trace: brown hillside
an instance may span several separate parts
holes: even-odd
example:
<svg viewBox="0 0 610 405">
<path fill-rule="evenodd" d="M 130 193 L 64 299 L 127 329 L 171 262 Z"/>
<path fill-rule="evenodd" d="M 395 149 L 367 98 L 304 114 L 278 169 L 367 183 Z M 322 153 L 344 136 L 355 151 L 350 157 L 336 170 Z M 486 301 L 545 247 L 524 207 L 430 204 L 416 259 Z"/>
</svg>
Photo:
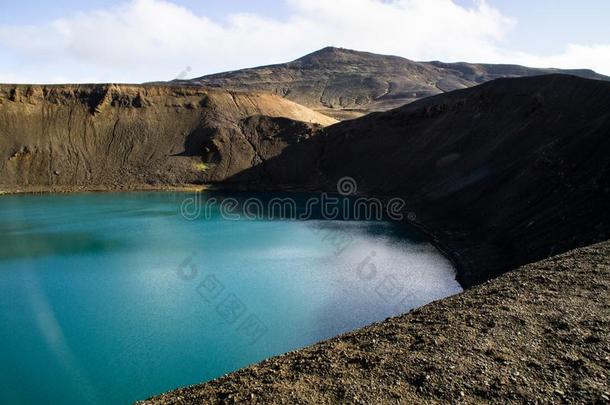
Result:
<svg viewBox="0 0 610 405">
<path fill-rule="evenodd" d="M 249 118 L 255 116 L 265 116 L 280 123 L 289 120 L 296 131 L 306 135 L 318 126 L 332 124 L 336 121 L 283 98 L 267 94 L 234 92 L 196 88 L 174 88 L 163 86 L 91 85 L 50 86 L 2 85 L 0 91 L 0 189 L 9 190 L 43 186 L 49 188 L 86 186 L 107 188 L 130 187 L 150 185 L 203 183 L 206 168 L 201 159 L 204 154 L 203 143 L 211 137 L 216 137 L 230 143 L 232 150 L 231 172 L 227 171 L 223 176 L 231 175 L 251 166 L 257 159 L 249 134 L 243 133 Z M 276 145 L 286 145 L 287 141 L 275 138 L 266 138 L 264 147 L 277 149 Z"/>
</svg>

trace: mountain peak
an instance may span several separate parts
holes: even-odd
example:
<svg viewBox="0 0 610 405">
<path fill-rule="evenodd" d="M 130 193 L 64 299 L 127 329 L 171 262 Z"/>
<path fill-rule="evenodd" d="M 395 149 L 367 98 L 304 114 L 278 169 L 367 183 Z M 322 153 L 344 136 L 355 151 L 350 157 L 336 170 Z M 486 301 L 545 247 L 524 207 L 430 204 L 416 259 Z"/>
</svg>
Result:
<svg viewBox="0 0 610 405">
<path fill-rule="evenodd" d="M 340 53 L 358 53 L 358 51 L 352 50 L 345 48 L 330 46 L 328 46 L 323 48 L 304 56 L 305 57 L 315 55 L 330 55 Z"/>
<path fill-rule="evenodd" d="M 290 66 L 294 68 L 335 68 L 344 67 L 348 65 L 352 68 L 360 68 L 366 70 L 371 67 L 390 64 L 407 65 L 416 64 L 414 62 L 404 58 L 396 56 L 381 55 L 372 53 L 337 47 L 329 46 L 304 56 L 288 64 Z"/>
<path fill-rule="evenodd" d="M 474 86 L 481 83 L 504 77 L 532 76 L 553 73 L 567 73 L 591 78 L 610 79 L 591 72 L 583 71 L 563 71 L 555 69 L 535 69 L 521 66 L 460 63 L 417 62 L 397 56 L 376 54 L 332 46 L 328 46 L 288 63 L 260 67 L 202 77 L 189 82 L 205 86 L 245 91 L 260 91 L 274 93 L 322 113 L 341 120 L 355 117 L 375 111 L 384 111 L 396 108 L 422 98 L 441 93 Z"/>
<path fill-rule="evenodd" d="M 294 62 L 309 62 L 307 61 L 333 60 L 348 57 L 346 56 L 352 55 L 365 54 L 364 52 L 360 52 L 344 48 L 328 46 L 301 57 Z"/>
</svg>

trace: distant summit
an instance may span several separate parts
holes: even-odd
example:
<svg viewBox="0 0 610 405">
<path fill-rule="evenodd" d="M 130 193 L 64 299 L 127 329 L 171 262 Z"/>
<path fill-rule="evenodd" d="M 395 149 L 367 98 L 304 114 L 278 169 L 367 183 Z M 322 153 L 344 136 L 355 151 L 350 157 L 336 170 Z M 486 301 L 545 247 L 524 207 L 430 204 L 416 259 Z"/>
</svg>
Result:
<svg viewBox="0 0 610 405">
<path fill-rule="evenodd" d="M 588 70 L 537 69 L 516 65 L 428 62 L 416 62 L 402 57 L 377 54 L 333 47 L 326 47 L 291 62 L 210 75 L 190 80 L 179 80 L 174 83 L 215 87 L 231 90 L 271 92 L 338 119 L 354 118 L 375 111 L 386 111 L 432 95 L 470 87 L 498 78 L 532 76 L 556 73 L 563 73 L 590 79 L 606 80 L 610 78 Z"/>
<path fill-rule="evenodd" d="M 386 60 L 393 60 L 397 62 L 406 62 L 417 63 L 404 58 L 396 56 L 390 56 L 352 50 L 344 48 L 330 47 L 326 47 L 324 48 L 306 55 L 288 64 L 308 64 L 306 63 L 329 65 L 346 63 L 365 64 L 375 63 L 375 61 Z"/>
</svg>

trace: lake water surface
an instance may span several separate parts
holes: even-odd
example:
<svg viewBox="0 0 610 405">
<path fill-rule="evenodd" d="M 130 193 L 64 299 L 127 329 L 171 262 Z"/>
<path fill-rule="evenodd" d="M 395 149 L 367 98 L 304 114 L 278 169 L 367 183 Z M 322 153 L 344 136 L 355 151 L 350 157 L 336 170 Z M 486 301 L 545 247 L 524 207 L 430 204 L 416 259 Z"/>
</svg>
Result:
<svg viewBox="0 0 610 405">
<path fill-rule="evenodd" d="M 404 226 L 388 222 L 320 220 L 287 221 L 267 219 L 249 220 L 222 217 L 217 210 L 194 219 L 181 216 L 181 204 L 187 195 L 175 193 L 112 193 L 0 197 L 0 397 L 5 403 L 22 404 L 128 403 L 181 386 L 207 381 L 255 362 L 326 339 L 461 291 L 450 262 L 435 249 Z M 243 199 L 253 195 L 206 193 L 207 197 Z"/>
</svg>

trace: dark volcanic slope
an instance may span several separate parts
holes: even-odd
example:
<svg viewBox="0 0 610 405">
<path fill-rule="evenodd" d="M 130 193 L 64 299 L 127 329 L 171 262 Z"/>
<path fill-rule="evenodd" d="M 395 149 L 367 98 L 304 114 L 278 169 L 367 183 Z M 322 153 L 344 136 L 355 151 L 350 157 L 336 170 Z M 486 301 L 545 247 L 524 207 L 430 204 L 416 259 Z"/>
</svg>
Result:
<svg viewBox="0 0 610 405">
<path fill-rule="evenodd" d="M 329 47 L 308 55 L 289 63 L 248 69 L 211 75 L 179 83 L 183 83 L 250 91 L 254 90 L 272 92 L 339 119 L 356 117 L 372 111 L 385 111 L 431 95 L 472 86 L 501 77 L 519 77 L 563 72 L 587 78 L 609 80 L 609 78 L 588 70 L 561 71 L 557 69 L 537 69 L 514 65 L 495 65 L 462 63 L 416 62 L 396 56 L 388 56 Z"/>
<path fill-rule="evenodd" d="M 610 83 L 562 75 L 551 75 L 529 78 L 501 79 L 473 88 L 432 97 L 389 112 L 373 114 L 332 126 L 306 142 L 286 149 L 280 156 L 233 177 L 231 181 L 259 188 L 264 184 L 276 189 L 281 181 L 288 186 L 333 190 L 338 179 L 348 175 L 357 181 L 361 192 L 374 195 L 399 196 L 406 199 L 418 222 L 432 232 L 444 246 L 455 252 L 454 256 L 462 266 L 460 280 L 465 285 L 476 283 L 510 269 L 587 243 L 605 240 L 610 234 Z"/>
<path fill-rule="evenodd" d="M 608 403 L 610 398 L 610 242 L 574 251 L 540 263 L 532 264 L 454 297 L 434 303 L 409 313 L 284 356 L 273 358 L 210 383 L 181 389 L 146 401 L 151 404 L 212 404 L 229 403 L 326 404 L 349 403 L 359 404 L 502 403 Z"/>
</svg>

